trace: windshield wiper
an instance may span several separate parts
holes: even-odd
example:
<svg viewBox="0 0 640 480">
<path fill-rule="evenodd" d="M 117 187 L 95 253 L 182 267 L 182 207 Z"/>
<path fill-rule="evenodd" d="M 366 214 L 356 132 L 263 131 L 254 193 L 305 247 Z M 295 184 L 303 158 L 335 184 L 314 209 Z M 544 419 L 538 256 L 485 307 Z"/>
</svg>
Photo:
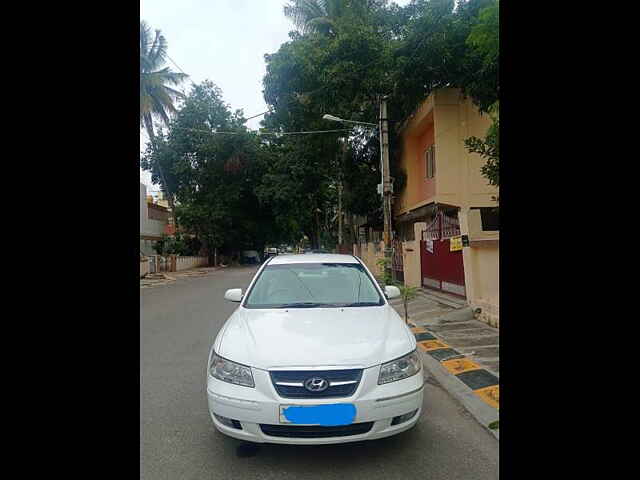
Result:
<svg viewBox="0 0 640 480">
<path fill-rule="evenodd" d="M 354 303 L 350 303 L 336 304 L 334 305 L 341 307 L 355 307 L 374 306 L 378 306 L 382 305 L 378 302 L 352 302 Z"/>
<path fill-rule="evenodd" d="M 332 308 L 353 307 L 376 306 L 380 306 L 380 303 L 376 302 L 366 302 L 344 303 L 330 303 L 308 302 L 296 302 L 294 303 L 286 303 L 274 305 L 270 305 L 269 308 Z"/>
<path fill-rule="evenodd" d="M 280 304 L 273 308 L 312 308 L 327 305 L 325 304 L 314 302 L 297 302 L 295 303 L 290 303 Z"/>
</svg>

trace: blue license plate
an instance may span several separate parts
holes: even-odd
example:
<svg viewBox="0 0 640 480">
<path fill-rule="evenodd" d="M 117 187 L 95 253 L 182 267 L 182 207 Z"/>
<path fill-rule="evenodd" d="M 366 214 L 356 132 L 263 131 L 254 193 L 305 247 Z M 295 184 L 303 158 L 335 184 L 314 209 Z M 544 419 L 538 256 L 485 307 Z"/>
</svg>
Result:
<svg viewBox="0 0 640 480">
<path fill-rule="evenodd" d="M 307 425 L 334 426 L 347 425 L 352 424 L 356 416 L 356 410 L 355 405 L 343 403 L 344 404 L 302 405 L 280 405 L 280 423 Z"/>
</svg>

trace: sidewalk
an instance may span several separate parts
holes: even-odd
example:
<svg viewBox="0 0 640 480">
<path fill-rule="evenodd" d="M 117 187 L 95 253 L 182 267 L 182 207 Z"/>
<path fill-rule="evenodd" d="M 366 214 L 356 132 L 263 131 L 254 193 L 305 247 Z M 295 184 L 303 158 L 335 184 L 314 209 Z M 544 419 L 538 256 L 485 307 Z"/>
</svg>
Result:
<svg viewBox="0 0 640 480">
<path fill-rule="evenodd" d="M 178 272 L 165 272 L 151 273 L 140 279 L 140 288 L 148 288 L 156 286 L 165 285 L 174 282 L 179 278 L 192 277 L 198 277 L 205 276 L 213 272 L 218 270 L 222 267 L 199 267 L 192 269 L 185 270 Z"/>
<path fill-rule="evenodd" d="M 416 298 L 409 302 L 408 307 L 409 319 L 419 347 L 423 354 L 423 365 L 449 393 L 461 402 L 477 421 L 487 428 L 499 420 L 499 330 L 473 318 L 473 313 L 464 300 L 450 295 L 433 292 L 422 289 Z M 404 309 L 401 299 L 395 299 L 389 302 L 404 319 Z M 499 439 L 498 429 L 491 427 L 490 431 Z"/>
</svg>

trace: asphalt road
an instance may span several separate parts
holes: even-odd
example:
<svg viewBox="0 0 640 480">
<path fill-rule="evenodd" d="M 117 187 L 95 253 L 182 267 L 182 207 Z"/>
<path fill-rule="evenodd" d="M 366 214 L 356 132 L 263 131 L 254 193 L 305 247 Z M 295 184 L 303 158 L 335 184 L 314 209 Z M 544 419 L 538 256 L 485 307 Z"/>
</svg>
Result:
<svg viewBox="0 0 640 480">
<path fill-rule="evenodd" d="M 425 389 L 424 412 L 416 428 L 396 436 L 375 441 L 325 446 L 262 445 L 256 449 L 246 448 L 239 441 L 226 437 L 215 430 L 209 417 L 206 398 L 206 364 L 209 348 L 216 334 L 236 305 L 222 299 L 226 289 L 236 287 L 246 288 L 255 269 L 242 268 L 219 270 L 206 277 L 181 278 L 174 283 L 140 290 L 140 316 L 141 414 L 140 418 L 141 478 L 151 480 L 174 479 L 321 479 L 325 480 L 419 478 L 434 480 L 469 480 L 498 479 L 498 441 L 469 416 L 459 404 L 435 383 L 428 383 Z"/>
</svg>

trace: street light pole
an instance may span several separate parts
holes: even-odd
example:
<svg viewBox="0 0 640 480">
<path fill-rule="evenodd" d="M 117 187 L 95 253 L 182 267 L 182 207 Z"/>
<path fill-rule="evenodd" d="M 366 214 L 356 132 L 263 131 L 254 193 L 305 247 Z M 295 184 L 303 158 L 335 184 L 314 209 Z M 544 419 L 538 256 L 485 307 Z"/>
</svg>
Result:
<svg viewBox="0 0 640 480">
<path fill-rule="evenodd" d="M 380 135 L 381 157 L 382 176 L 383 188 L 383 204 L 384 226 L 384 255 L 386 260 L 385 265 L 385 278 L 391 278 L 392 247 L 391 242 L 391 234 L 392 230 L 391 219 L 391 205 L 392 187 L 390 179 L 389 154 L 388 125 L 386 96 L 380 96 Z"/>
<path fill-rule="evenodd" d="M 378 126 L 380 134 L 381 167 L 384 225 L 384 256 L 386 260 L 384 276 L 391 279 L 392 246 L 391 241 L 391 234 L 392 230 L 391 221 L 392 213 L 391 209 L 392 187 L 390 178 L 389 155 L 388 125 L 386 96 L 380 95 L 380 116 L 378 125 L 371 123 L 347 120 L 328 114 L 323 115 L 323 119 L 332 121 L 372 126 Z"/>
</svg>

